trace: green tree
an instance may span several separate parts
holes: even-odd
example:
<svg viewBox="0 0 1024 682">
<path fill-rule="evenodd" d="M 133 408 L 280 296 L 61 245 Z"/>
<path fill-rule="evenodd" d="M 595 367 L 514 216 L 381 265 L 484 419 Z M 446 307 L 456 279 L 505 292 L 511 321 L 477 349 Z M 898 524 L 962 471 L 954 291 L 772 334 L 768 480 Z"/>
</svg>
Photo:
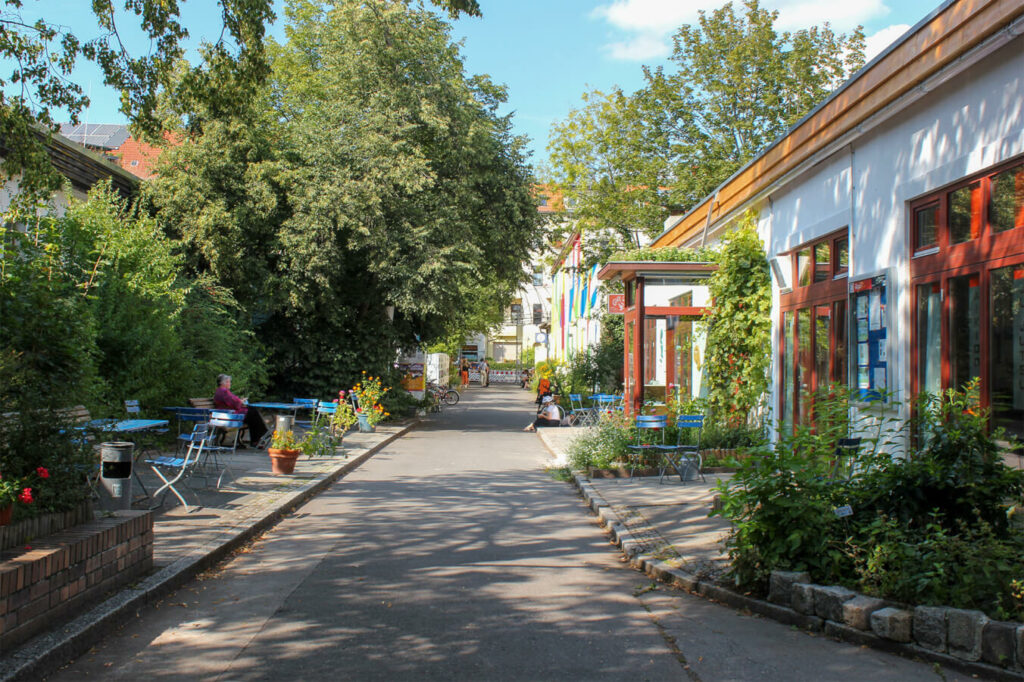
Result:
<svg viewBox="0 0 1024 682">
<path fill-rule="evenodd" d="M 363 368 L 378 375 L 392 363 L 396 350 L 486 325 L 508 302 L 524 275 L 523 262 L 536 241 L 536 217 L 522 140 L 512 135 L 510 120 L 495 113 L 506 93 L 484 77 L 467 77 L 445 23 L 430 11 L 396 0 L 323 3 L 295 0 L 287 6 L 286 44 L 269 46 L 273 69 L 266 97 L 256 100 L 244 120 L 211 122 L 202 133 L 168 156 L 149 197 L 171 229 L 177 229 L 188 246 L 190 268 L 216 276 L 252 312 L 258 337 L 268 350 L 275 386 L 286 392 L 324 391 L 352 384 Z"/>
<path fill-rule="evenodd" d="M 709 13 L 701 11 L 696 25 L 683 25 L 673 38 L 672 71 L 645 68 L 646 87 L 636 94 L 643 118 L 655 132 L 654 136 L 664 145 L 670 173 L 672 202 L 686 207 L 694 205 L 788 129 L 826 97 L 864 62 L 864 36 L 859 26 L 849 35 L 834 33 L 828 24 L 792 32 L 778 32 L 774 25 L 779 12 L 762 9 L 757 0 L 744 0 L 738 13 L 731 2 Z"/>
<path fill-rule="evenodd" d="M 631 96 L 616 89 L 607 94 L 596 92 L 584 95 L 584 105 L 553 127 L 550 142 L 552 182 L 566 195 L 589 238 L 591 257 L 599 260 L 612 251 L 635 245 L 638 232 L 656 237 L 671 209 L 686 209 L 696 204 L 806 114 L 863 63 L 864 35 L 859 27 L 849 35 L 835 34 L 828 24 L 790 33 L 775 30 L 776 13 L 762 9 L 756 0 L 745 0 L 739 12 L 731 2 L 709 13 L 701 11 L 697 25 L 683 25 L 675 35 L 670 67 L 644 68 L 646 85 Z"/>
</svg>

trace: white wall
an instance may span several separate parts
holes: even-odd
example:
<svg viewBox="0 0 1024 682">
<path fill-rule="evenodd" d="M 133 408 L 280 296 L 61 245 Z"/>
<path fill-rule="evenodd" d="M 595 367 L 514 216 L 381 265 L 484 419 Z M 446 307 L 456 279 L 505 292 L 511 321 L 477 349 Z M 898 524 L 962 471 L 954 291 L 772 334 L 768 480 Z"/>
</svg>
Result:
<svg viewBox="0 0 1024 682">
<path fill-rule="evenodd" d="M 890 316 L 891 387 L 904 402 L 910 396 L 910 363 L 909 202 L 1024 153 L 1024 37 L 1019 37 L 924 96 L 921 100 L 855 139 L 850 145 L 818 163 L 807 172 L 775 188 L 755 206 L 759 231 L 770 258 L 849 225 L 851 244 L 850 279 L 857 279 L 888 269 L 891 275 L 888 296 L 895 313 Z M 773 275 L 773 365 L 779 356 L 779 284 Z M 777 405 L 779 369 L 773 366 L 772 405 Z M 714 241 L 734 225 L 736 220 L 713 228 Z"/>
</svg>

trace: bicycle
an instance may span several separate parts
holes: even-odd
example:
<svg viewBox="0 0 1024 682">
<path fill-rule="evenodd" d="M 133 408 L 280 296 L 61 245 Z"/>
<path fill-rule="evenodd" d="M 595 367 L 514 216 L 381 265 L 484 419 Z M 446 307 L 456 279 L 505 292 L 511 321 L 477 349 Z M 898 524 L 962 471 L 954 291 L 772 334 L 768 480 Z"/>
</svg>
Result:
<svg viewBox="0 0 1024 682">
<path fill-rule="evenodd" d="M 447 387 L 442 387 L 432 382 L 428 386 L 428 390 L 438 406 L 443 403 L 450 406 L 459 403 L 460 395 L 457 390 Z"/>
</svg>

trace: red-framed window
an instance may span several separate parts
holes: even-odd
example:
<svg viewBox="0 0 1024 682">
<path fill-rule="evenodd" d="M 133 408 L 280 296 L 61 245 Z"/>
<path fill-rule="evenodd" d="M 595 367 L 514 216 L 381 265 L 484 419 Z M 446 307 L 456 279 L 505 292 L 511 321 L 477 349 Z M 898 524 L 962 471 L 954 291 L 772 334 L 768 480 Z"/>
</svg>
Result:
<svg viewBox="0 0 1024 682">
<path fill-rule="evenodd" d="M 978 378 L 982 406 L 991 409 L 993 424 L 1024 437 L 1024 159 L 1017 159 L 910 203 L 911 273 L 914 321 L 911 332 L 911 382 L 914 395 L 926 390 L 933 393 L 951 387 L 960 388 L 974 377 Z"/>
<path fill-rule="evenodd" d="M 850 264 L 850 244 L 848 229 L 844 229 L 798 247 L 790 253 L 793 289 L 781 295 L 780 306 L 782 336 L 780 347 L 781 390 L 778 399 L 778 415 L 783 428 L 790 429 L 796 424 L 810 421 L 813 404 L 807 398 L 832 383 L 848 382 L 847 354 L 848 332 L 847 297 L 847 276 Z"/>
</svg>

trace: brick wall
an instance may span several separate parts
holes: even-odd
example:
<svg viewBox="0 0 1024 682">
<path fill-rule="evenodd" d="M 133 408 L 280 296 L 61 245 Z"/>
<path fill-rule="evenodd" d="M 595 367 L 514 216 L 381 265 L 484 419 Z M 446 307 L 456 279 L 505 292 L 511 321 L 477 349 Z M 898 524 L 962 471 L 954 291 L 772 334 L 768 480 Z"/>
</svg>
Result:
<svg viewBox="0 0 1024 682">
<path fill-rule="evenodd" d="M 58 625 L 87 606 L 149 571 L 153 560 L 153 519 L 150 511 L 120 511 L 111 516 L 82 524 L 32 543 L 31 548 L 4 552 L 0 557 L 0 653 L 42 631 Z"/>
</svg>

